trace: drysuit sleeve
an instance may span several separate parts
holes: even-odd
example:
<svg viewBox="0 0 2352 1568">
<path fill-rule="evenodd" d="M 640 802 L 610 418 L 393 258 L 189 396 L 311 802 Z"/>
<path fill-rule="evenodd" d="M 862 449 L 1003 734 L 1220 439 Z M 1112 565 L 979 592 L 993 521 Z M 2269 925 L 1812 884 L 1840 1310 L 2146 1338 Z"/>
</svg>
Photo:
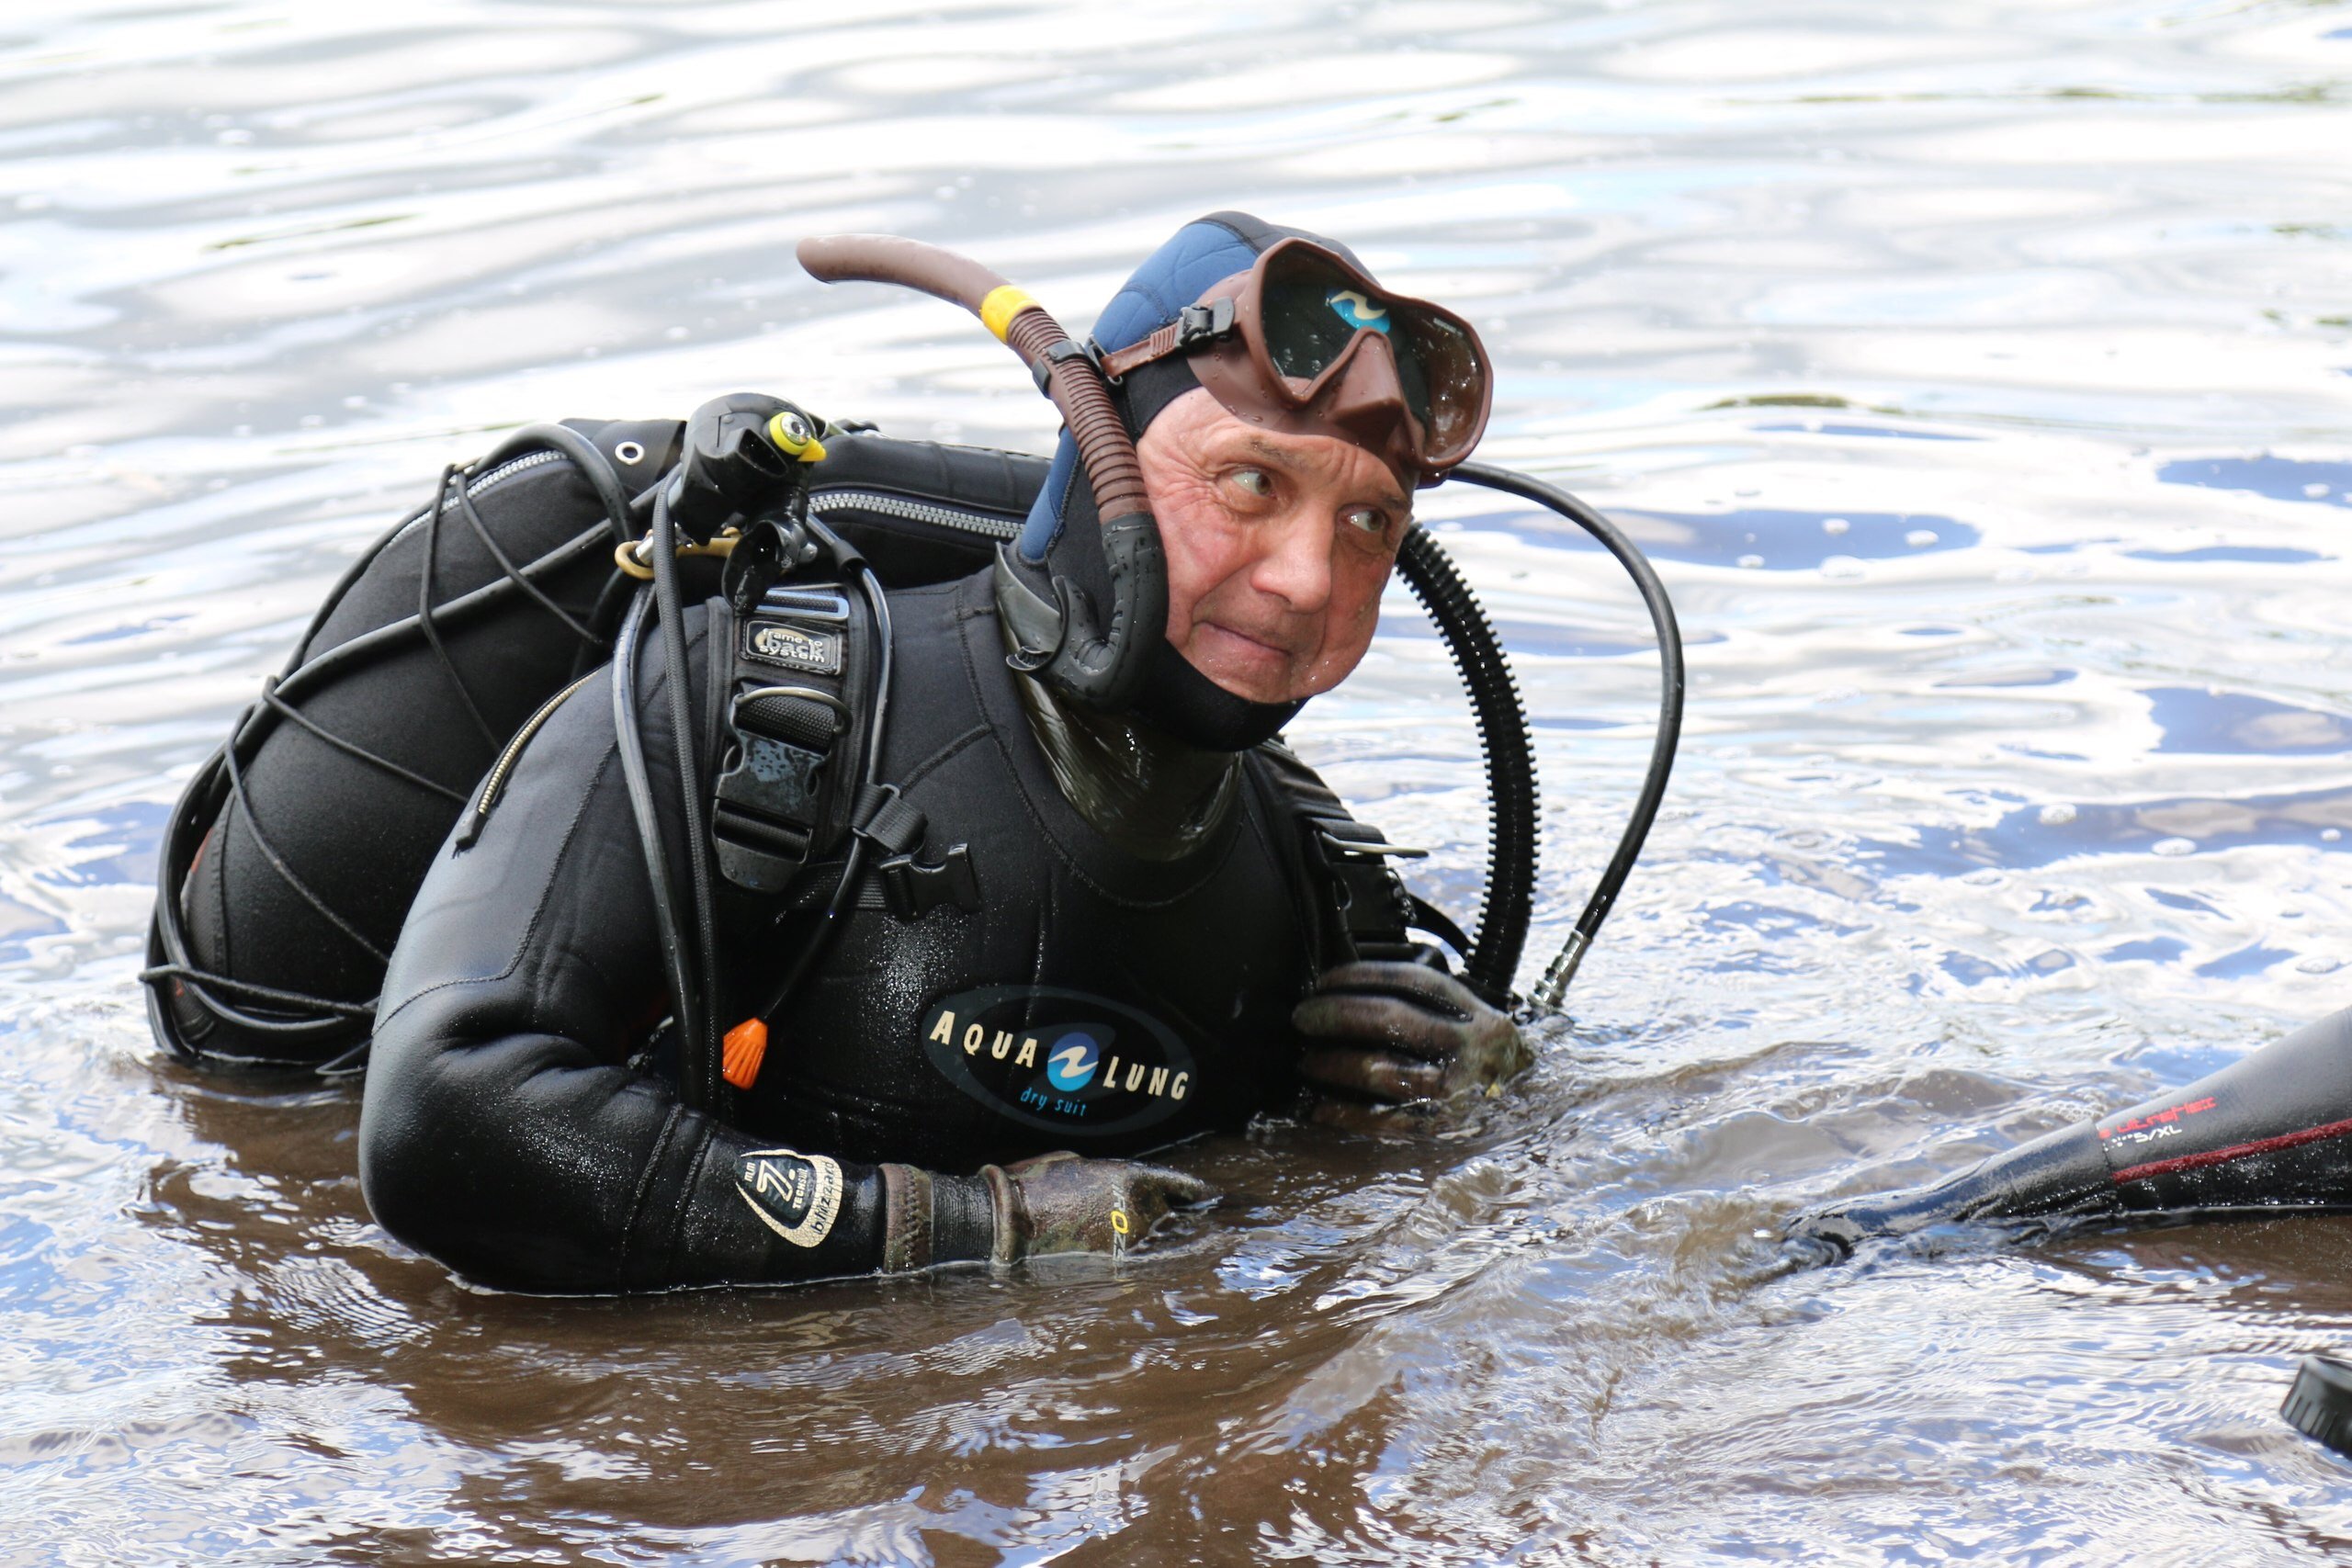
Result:
<svg viewBox="0 0 2352 1568">
<path fill-rule="evenodd" d="M 360 1126 L 360 1179 L 370 1208 L 388 1232 L 481 1284 L 533 1292 L 598 1292 L 798 1280 L 989 1255 L 991 1224 L 985 1181 L 831 1160 L 820 1151 L 775 1149 L 681 1103 L 668 1080 L 628 1066 L 630 1056 L 668 1008 L 650 884 L 617 750 L 609 667 L 573 690 L 530 737 L 486 806 L 480 789 L 425 877 L 393 954 L 377 1019 Z M 683 852 L 658 637 L 646 639 L 638 704 L 648 769 L 673 857 Z M 693 676 L 701 694 L 703 613 L 690 615 Z"/>
</svg>

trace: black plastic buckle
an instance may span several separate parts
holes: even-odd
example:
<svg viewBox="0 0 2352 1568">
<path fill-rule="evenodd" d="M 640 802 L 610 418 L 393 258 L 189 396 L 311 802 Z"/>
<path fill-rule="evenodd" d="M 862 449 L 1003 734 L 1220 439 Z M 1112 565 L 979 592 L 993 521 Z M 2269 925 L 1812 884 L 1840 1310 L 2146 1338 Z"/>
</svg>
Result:
<svg viewBox="0 0 2352 1568">
<path fill-rule="evenodd" d="M 966 844 L 959 843 L 947 850 L 939 864 L 919 865 L 910 855 L 899 855 L 882 862 L 877 870 L 891 914 L 904 922 L 918 919 L 941 904 L 951 902 L 963 911 L 976 911 L 980 908 L 979 891 Z"/>
<path fill-rule="evenodd" d="M 1048 347 L 1031 367 L 1033 378 L 1040 394 L 1047 394 L 1052 370 L 1074 359 L 1088 361 L 1107 380 L 1112 379 L 1102 371 L 1099 353 L 1091 343 L 1065 338 Z"/>
<path fill-rule="evenodd" d="M 905 799 L 898 786 L 887 784 L 877 786 L 861 785 L 854 804 L 851 824 L 853 833 L 875 844 L 889 856 L 905 856 L 921 847 L 927 826 L 926 814 Z"/>
<path fill-rule="evenodd" d="M 1235 301 L 1230 297 L 1220 297 L 1205 304 L 1188 305 L 1179 312 L 1174 347 L 1186 350 L 1197 344 L 1215 340 L 1230 334 L 1235 330 Z"/>
<path fill-rule="evenodd" d="M 710 829 L 719 869 L 730 883 L 759 892 L 784 891 L 807 861 L 821 821 L 828 792 L 828 769 L 833 743 L 851 722 L 844 705 L 826 692 L 808 687 L 767 686 L 739 692 L 729 704 L 727 721 L 735 750 L 734 761 L 715 780 Z"/>
</svg>

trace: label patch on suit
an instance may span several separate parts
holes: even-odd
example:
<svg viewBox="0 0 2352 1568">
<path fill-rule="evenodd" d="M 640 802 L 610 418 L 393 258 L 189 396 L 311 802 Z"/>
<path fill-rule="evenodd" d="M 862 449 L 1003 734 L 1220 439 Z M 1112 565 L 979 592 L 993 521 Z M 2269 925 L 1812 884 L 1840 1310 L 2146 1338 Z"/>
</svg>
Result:
<svg viewBox="0 0 2352 1568">
<path fill-rule="evenodd" d="M 1023 1124 L 1060 1134 L 1110 1134 L 1142 1129 L 1177 1115 L 1198 1092 L 1197 1070 L 1192 1053 L 1170 1028 L 1136 1009 L 1103 997 L 1057 987 L 999 985 L 962 992 L 933 1001 L 921 1021 L 925 1054 L 937 1070 L 974 1100 Z"/>
<path fill-rule="evenodd" d="M 743 650 L 746 658 L 811 673 L 836 675 L 842 671 L 842 633 L 755 615 L 744 624 Z"/>
<path fill-rule="evenodd" d="M 738 1157 L 736 1178 L 739 1193 L 763 1223 L 788 1242 L 804 1248 L 817 1246 L 829 1234 L 839 1216 L 843 1187 L 840 1167 L 830 1157 L 804 1156 L 787 1148 L 753 1151 Z"/>
</svg>

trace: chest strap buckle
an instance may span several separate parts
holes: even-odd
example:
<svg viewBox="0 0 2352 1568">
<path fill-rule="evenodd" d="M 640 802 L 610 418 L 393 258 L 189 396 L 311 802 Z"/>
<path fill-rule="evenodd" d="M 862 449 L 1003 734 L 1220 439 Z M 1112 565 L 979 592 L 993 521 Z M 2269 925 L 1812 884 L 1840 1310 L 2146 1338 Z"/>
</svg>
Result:
<svg viewBox="0 0 2352 1568">
<path fill-rule="evenodd" d="M 735 761 L 715 783 L 711 830 L 721 872 L 733 883 L 760 891 L 782 891 L 808 859 L 821 812 L 826 766 L 836 740 L 851 722 L 847 707 L 838 697 L 814 687 L 774 685 L 743 690 L 731 702 L 728 720 L 738 747 Z"/>
</svg>

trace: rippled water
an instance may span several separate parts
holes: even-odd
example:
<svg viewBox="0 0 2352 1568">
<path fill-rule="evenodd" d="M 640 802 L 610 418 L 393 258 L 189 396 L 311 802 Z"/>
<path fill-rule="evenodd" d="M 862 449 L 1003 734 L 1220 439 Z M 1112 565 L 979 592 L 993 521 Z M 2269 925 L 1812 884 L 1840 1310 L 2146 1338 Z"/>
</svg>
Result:
<svg viewBox="0 0 2352 1568">
<path fill-rule="evenodd" d="M 2352 1337 L 2352 1225 L 2317 1219 L 1794 1271 L 1768 1235 L 1806 1201 L 1907 1180 L 2197 1073 L 2345 1001 L 2352 698 L 2345 651 L 2352 355 L 2352 6 L 2191 0 L 1893 8 L 1858 4 L 889 5 L 139 6 L 20 2 L 0 22 L 0 1551 L 15 1561 L 1428 1562 L 2288 1560 L 2352 1536 L 2352 1477 L 2274 1417 L 2295 1358 Z M 758 386 L 898 432 L 1042 448 L 1049 421 L 1003 354 L 940 306 L 802 278 L 789 244 L 812 231 L 894 229 L 972 250 L 1080 321 L 1135 258 L 1187 217 L 1231 204 L 1344 235 L 1396 280 L 1460 305 L 1487 329 L 1502 370 L 1490 457 L 1566 482 L 1625 519 L 1660 560 L 1692 644 L 1690 734 L 1650 853 L 1521 1092 L 1434 1138 L 1277 1129 L 1181 1154 L 1236 1197 L 1171 1254 L 1133 1265 L 616 1303 L 471 1293 L 373 1228 L 353 1175 L 354 1090 L 271 1090 L 160 1062 L 131 982 L 167 804 L 360 546 L 502 426 L 563 414 L 676 415 L 714 392 Z M 1478 492 L 1430 499 L 1509 635 L 1542 728 L 1549 942 L 1557 942 L 1637 783 L 1655 678 L 1639 607 L 1597 551 Z M 1403 599 L 1363 674 L 1301 722 L 1301 747 L 1399 839 L 1442 846 L 1430 879 L 1458 904 L 1474 892 L 1484 818 L 1471 739 L 1433 645 Z"/>
</svg>

